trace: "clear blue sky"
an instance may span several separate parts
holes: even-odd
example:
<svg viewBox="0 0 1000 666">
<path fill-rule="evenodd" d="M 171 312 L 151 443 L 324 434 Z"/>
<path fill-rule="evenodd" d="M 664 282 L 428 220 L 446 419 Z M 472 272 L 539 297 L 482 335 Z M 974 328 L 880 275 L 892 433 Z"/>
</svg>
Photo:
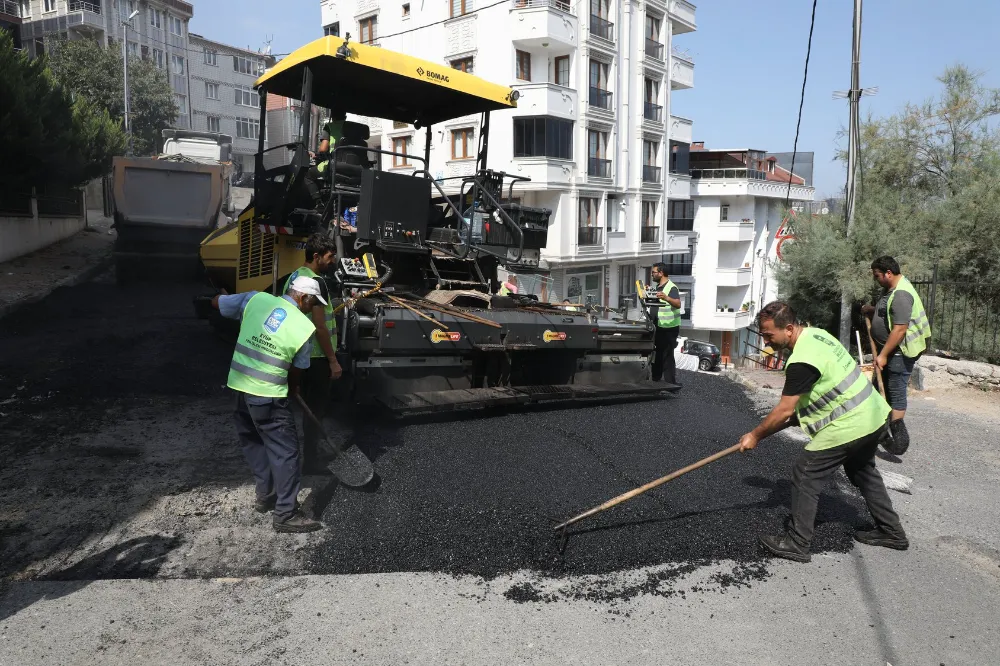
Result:
<svg viewBox="0 0 1000 666">
<path fill-rule="evenodd" d="M 792 151 L 811 7 L 811 0 L 772 0 L 763 3 L 744 0 L 696 0 L 698 31 L 677 37 L 675 44 L 690 51 L 696 60 L 695 88 L 674 94 L 672 112 L 693 119 L 695 140 L 704 140 L 708 147 L 751 147 L 773 152 Z M 865 3 L 862 41 L 861 86 L 879 88 L 878 95 L 862 99 L 862 113 L 890 114 L 909 101 L 918 102 L 936 94 L 940 87 L 934 78 L 949 64 L 960 62 L 985 73 L 983 84 L 1000 88 L 1000 2 L 989 0 L 869 0 Z M 850 84 L 851 28 L 853 1 L 849 0 L 819 0 L 798 150 L 815 152 L 815 182 L 818 195 L 836 195 L 844 185 L 844 166 L 833 160 L 837 130 L 847 122 L 847 102 L 832 99 L 833 90 L 846 90 Z M 272 52 L 284 54 L 321 35 L 319 0 L 193 0 L 196 9 L 190 30 L 221 42 L 256 48 L 273 35 Z"/>
</svg>

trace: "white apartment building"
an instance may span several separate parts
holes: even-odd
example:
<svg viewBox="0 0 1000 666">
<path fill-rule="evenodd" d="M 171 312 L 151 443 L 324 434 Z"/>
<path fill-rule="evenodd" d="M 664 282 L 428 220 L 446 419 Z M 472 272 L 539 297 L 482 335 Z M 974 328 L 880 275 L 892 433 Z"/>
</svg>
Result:
<svg viewBox="0 0 1000 666">
<path fill-rule="evenodd" d="M 123 34 L 127 33 L 127 50 L 131 56 L 151 60 L 162 69 L 166 69 L 179 111 L 174 127 L 191 128 L 191 116 L 188 68 L 188 24 L 193 15 L 193 5 L 182 0 L 20 0 L 22 44 L 32 57 L 44 53 L 47 39 L 94 39 L 104 46 L 115 44 L 120 49 Z M 125 28 L 125 21 L 135 11 L 139 11 L 136 16 Z"/>
<path fill-rule="evenodd" d="M 811 185 L 811 154 L 804 154 L 803 164 L 808 158 L 809 170 L 793 174 L 779 165 L 777 158 L 762 151 L 750 149 L 708 150 L 696 141 L 690 154 L 693 202 L 674 204 L 676 215 L 668 219 L 668 228 L 678 231 L 687 229 L 689 250 L 685 254 L 667 258 L 669 275 L 684 294 L 686 310 L 680 335 L 717 344 L 724 356 L 736 357 L 740 352 L 742 339 L 760 307 L 777 296 L 777 287 L 773 272 L 785 198 L 793 208 L 814 199 L 815 190 Z"/>
<path fill-rule="evenodd" d="M 233 168 L 250 173 L 254 172 L 254 156 L 257 151 L 260 132 L 259 94 L 253 89 L 253 84 L 265 68 L 273 65 L 274 57 L 220 43 L 191 32 L 189 64 L 193 129 L 227 134 L 233 138 Z"/>
<path fill-rule="evenodd" d="M 500 4 L 478 0 L 433 0 L 424 4 L 401 0 L 322 0 L 323 33 L 346 37 L 471 72 L 493 82 L 510 85 L 520 92 L 517 109 L 490 115 L 489 167 L 532 179 L 514 187 L 521 204 L 552 209 L 548 246 L 542 254 L 543 276 L 519 276 L 520 287 L 551 301 L 569 300 L 618 307 L 632 301 L 636 278 L 646 280 L 649 267 L 666 255 L 686 252 L 689 235 L 667 230 L 668 206 L 672 200 L 691 200 L 691 182 L 687 167 L 692 121 L 670 115 L 672 92 L 693 87 L 694 62 L 674 44 L 674 36 L 695 31 L 695 6 L 685 0 L 649 0 L 640 4 L 618 0 L 509 0 Z M 474 169 L 480 117 L 459 118 L 435 129 L 429 171 L 438 178 L 467 175 Z M 423 139 L 410 125 L 369 122 L 374 144 L 397 151 L 407 147 L 422 155 Z M 413 169 L 415 160 L 396 158 L 382 168 Z"/>
</svg>

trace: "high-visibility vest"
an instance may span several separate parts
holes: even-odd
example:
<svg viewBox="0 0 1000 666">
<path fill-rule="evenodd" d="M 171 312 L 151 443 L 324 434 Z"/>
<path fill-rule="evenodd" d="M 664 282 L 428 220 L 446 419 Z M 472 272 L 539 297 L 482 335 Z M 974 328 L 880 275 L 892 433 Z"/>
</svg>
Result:
<svg viewBox="0 0 1000 666">
<path fill-rule="evenodd" d="M 671 305 L 664 299 L 660 299 L 661 304 L 658 308 L 657 317 L 657 326 L 663 328 L 679 327 L 681 323 L 680 308 L 676 308 Z M 662 287 L 658 286 L 654 286 L 654 291 L 662 291 L 665 295 L 669 295 L 670 291 L 677 286 L 669 279 Z"/>
<path fill-rule="evenodd" d="M 891 310 L 893 299 L 898 291 L 903 291 L 912 295 L 913 303 L 911 315 L 904 338 L 899 348 L 904 357 L 913 358 L 917 356 L 927 348 L 927 342 L 931 336 L 931 330 L 928 318 L 921 299 L 910 281 L 905 277 L 901 277 L 896 287 L 889 295 L 887 302 L 886 316 L 889 332 L 893 326 L 891 319 Z"/>
<path fill-rule="evenodd" d="M 296 305 L 283 298 L 260 292 L 251 297 L 244 309 L 238 338 L 231 363 L 227 385 L 234 390 L 261 397 L 287 397 L 288 371 L 297 352 L 315 331 L 312 321 L 301 312 Z"/>
<path fill-rule="evenodd" d="M 327 305 L 324 306 L 324 317 L 333 349 L 336 351 L 337 347 L 337 325 L 334 313 L 334 307 L 328 297 L 327 300 Z M 297 277 L 310 277 L 318 280 L 322 279 L 319 275 L 306 266 L 302 266 L 290 275 L 285 284 L 282 293 L 287 294 L 293 281 Z M 324 358 L 325 355 L 317 339 L 314 338 L 310 355 L 311 358 Z"/>
<path fill-rule="evenodd" d="M 796 411 L 801 429 L 811 438 L 805 450 L 823 450 L 846 444 L 870 434 L 884 426 L 891 409 L 840 342 L 824 330 L 810 327 L 802 329 L 785 368 L 797 363 L 804 363 L 819 369 L 820 377 L 807 394 L 801 395 L 796 405 Z"/>
</svg>

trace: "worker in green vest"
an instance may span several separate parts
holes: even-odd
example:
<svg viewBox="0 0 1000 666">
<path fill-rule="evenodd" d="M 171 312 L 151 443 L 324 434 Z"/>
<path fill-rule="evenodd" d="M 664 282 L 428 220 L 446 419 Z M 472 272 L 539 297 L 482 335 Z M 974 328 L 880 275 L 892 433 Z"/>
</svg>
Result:
<svg viewBox="0 0 1000 666">
<path fill-rule="evenodd" d="M 324 125 L 324 130 L 328 135 L 320 141 L 316 153 L 309 153 L 316 163 L 306 171 L 305 186 L 311 198 L 316 209 L 321 209 L 322 205 L 320 193 L 320 183 L 325 177 L 336 146 L 342 137 L 344 124 L 346 120 L 346 114 L 342 111 L 332 111 L 330 119 Z"/>
<path fill-rule="evenodd" d="M 667 277 L 667 265 L 659 261 L 651 268 L 651 277 L 653 281 L 654 296 L 660 300 L 661 305 L 655 309 L 656 329 L 654 336 L 654 353 L 651 374 L 652 381 L 664 381 L 676 385 L 676 367 L 674 354 L 681 321 L 680 312 L 681 304 L 678 287 Z"/>
<path fill-rule="evenodd" d="M 309 356 L 316 328 L 313 322 L 305 313 L 312 312 L 316 302 L 324 303 L 317 280 L 299 276 L 282 297 L 255 291 L 213 297 L 212 304 L 224 317 L 241 321 L 239 334 L 232 359 L 227 384 L 236 394 L 235 422 L 242 449 L 254 476 L 256 493 L 255 509 L 262 514 L 273 510 L 272 524 L 275 531 L 294 533 L 318 530 L 323 526 L 317 521 L 306 518 L 300 511 L 296 500 L 300 487 L 299 450 L 294 419 L 288 405 L 288 397 L 298 395 L 302 371 L 310 366 Z"/>
<path fill-rule="evenodd" d="M 880 256 L 871 263 L 872 277 L 886 291 L 874 306 L 867 305 L 862 308 L 863 314 L 871 318 L 872 337 L 880 349 L 878 356 L 872 361 L 881 372 L 887 399 L 892 409 L 891 426 L 893 437 L 882 442 L 889 452 L 901 456 L 908 448 L 910 439 L 904 420 L 907 403 L 907 386 L 916 362 L 926 349 L 931 335 L 930 324 L 920 296 L 907 278 L 901 274 L 898 262 L 891 256 Z"/>
<path fill-rule="evenodd" d="M 839 467 L 843 466 L 848 478 L 860 491 L 875 522 L 875 529 L 855 532 L 855 539 L 861 543 L 903 550 L 908 549 L 908 541 L 874 461 L 874 455 L 881 439 L 886 433 L 890 408 L 839 341 L 824 330 L 800 325 L 792 308 L 784 302 L 775 301 L 763 307 L 757 318 L 760 334 L 766 343 L 776 350 L 789 349 L 792 353 L 786 363 L 785 382 L 780 402 L 757 427 L 740 439 L 740 451 L 755 449 L 759 441 L 792 425 L 798 425 L 810 439 L 793 466 L 792 483 L 791 522 L 783 535 L 760 537 L 761 544 L 774 555 L 801 562 L 809 561 L 819 494 Z"/>
<path fill-rule="evenodd" d="M 328 412 L 330 397 L 330 382 L 341 377 L 342 371 L 335 354 L 337 346 L 337 326 L 332 302 L 326 282 L 322 276 L 336 260 L 336 246 L 329 236 L 318 232 L 308 238 L 305 247 L 305 264 L 290 275 L 284 286 L 283 293 L 287 294 L 294 281 L 300 277 L 312 278 L 320 285 L 323 303 L 316 303 L 309 314 L 314 324 L 316 333 L 311 347 L 309 368 L 302 374 L 302 396 L 313 413 L 320 419 Z M 329 473 L 327 469 L 318 459 L 318 444 L 321 433 L 310 418 L 304 420 L 302 460 L 302 473 L 308 475 L 321 475 Z"/>
</svg>

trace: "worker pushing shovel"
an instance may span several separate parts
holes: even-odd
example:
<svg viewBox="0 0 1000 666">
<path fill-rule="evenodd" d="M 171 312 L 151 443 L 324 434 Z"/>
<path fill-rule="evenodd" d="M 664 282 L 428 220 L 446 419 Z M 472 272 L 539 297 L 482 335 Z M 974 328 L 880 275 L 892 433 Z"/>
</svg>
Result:
<svg viewBox="0 0 1000 666">
<path fill-rule="evenodd" d="M 780 402 L 754 430 L 743 435 L 737 444 L 678 471 L 622 495 L 556 526 L 555 531 L 562 530 L 564 548 L 568 526 L 732 453 L 753 450 L 761 440 L 796 424 L 811 438 L 794 463 L 792 478 L 792 513 L 790 527 L 785 534 L 760 537 L 761 544 L 774 555 L 800 562 L 809 562 L 819 493 L 838 468 L 843 466 L 848 478 L 860 491 L 875 522 L 875 529 L 855 532 L 855 539 L 862 543 L 904 550 L 908 549 L 908 541 L 874 462 L 874 455 L 886 428 L 891 409 L 860 370 L 846 349 L 825 330 L 800 325 L 792 308 L 784 302 L 774 300 L 758 313 L 758 326 L 764 341 L 776 350 L 789 349 L 792 353 L 786 364 L 786 381 Z"/>
</svg>

